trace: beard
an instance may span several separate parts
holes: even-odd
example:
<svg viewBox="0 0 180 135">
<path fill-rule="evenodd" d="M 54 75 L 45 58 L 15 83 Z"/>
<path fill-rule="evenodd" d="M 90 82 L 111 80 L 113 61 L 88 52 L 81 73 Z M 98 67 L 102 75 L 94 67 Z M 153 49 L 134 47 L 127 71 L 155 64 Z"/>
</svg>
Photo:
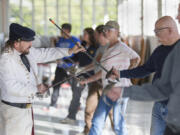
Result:
<svg viewBox="0 0 180 135">
<path fill-rule="evenodd" d="M 29 51 L 31 47 L 28 48 L 22 52 L 22 53 L 26 55 L 29 54 Z"/>
<path fill-rule="evenodd" d="M 30 53 L 28 52 L 23 52 L 23 54 L 27 55 L 28 54 Z"/>
</svg>

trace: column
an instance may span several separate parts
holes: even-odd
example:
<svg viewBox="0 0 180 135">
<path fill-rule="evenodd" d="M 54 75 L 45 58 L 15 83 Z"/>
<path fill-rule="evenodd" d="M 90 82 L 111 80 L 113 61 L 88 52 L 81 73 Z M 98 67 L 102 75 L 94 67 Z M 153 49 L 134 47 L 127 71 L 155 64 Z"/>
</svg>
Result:
<svg viewBox="0 0 180 135">
<path fill-rule="evenodd" d="M 48 35 L 47 21 L 47 2 L 48 1 L 44 0 L 44 35 Z"/>
<path fill-rule="evenodd" d="M 34 0 L 32 0 L 32 29 L 35 29 L 35 7 Z"/>
<path fill-rule="evenodd" d="M 158 9 L 157 7 L 158 11 L 158 18 L 162 17 L 162 0 L 158 0 L 157 3 Z"/>
<path fill-rule="evenodd" d="M 109 21 L 108 11 L 107 6 L 108 8 L 107 0 L 104 0 L 104 22 L 105 24 L 108 20 Z"/>
<path fill-rule="evenodd" d="M 8 34 L 9 20 L 9 11 L 8 13 L 9 9 L 9 0 L 1 0 L 0 3 L 0 20 L 1 18 L 0 23 L 0 32 L 2 32 L 6 34 Z"/>
<path fill-rule="evenodd" d="M 71 0 L 68 0 L 68 20 L 70 24 L 72 22 L 71 17 Z"/>
<path fill-rule="evenodd" d="M 94 28 L 96 27 L 96 5 L 95 0 L 93 0 L 92 7 L 93 11 L 92 9 L 92 25 L 93 23 L 92 28 Z"/>
<path fill-rule="evenodd" d="M 141 34 L 143 37 L 144 33 L 144 0 L 141 0 Z"/>
<path fill-rule="evenodd" d="M 20 20 L 20 24 L 24 23 L 23 22 L 23 16 L 22 5 L 22 3 L 23 5 L 22 0 L 20 0 L 19 7 L 19 12 Z"/>
<path fill-rule="evenodd" d="M 81 15 L 81 35 L 83 33 L 84 25 L 84 17 L 83 19 L 84 15 L 83 2 L 83 0 L 80 1 Z"/>
<path fill-rule="evenodd" d="M 60 25 L 59 16 L 59 8 L 60 4 L 59 6 L 59 0 L 56 0 L 56 21 L 58 25 Z M 59 35 L 59 29 L 57 29 L 57 35 Z"/>
</svg>

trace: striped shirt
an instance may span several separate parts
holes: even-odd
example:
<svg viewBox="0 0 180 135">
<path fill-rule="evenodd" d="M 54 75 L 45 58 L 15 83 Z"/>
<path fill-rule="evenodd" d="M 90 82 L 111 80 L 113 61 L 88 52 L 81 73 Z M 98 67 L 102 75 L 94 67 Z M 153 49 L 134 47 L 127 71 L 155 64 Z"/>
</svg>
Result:
<svg viewBox="0 0 180 135">
<path fill-rule="evenodd" d="M 121 70 L 128 69 L 130 65 L 130 60 L 139 57 L 139 55 L 134 51 L 130 48 L 124 43 L 120 41 L 117 43 L 112 47 L 107 49 L 105 53 L 104 53 L 102 57 L 102 61 L 112 56 L 112 57 L 113 58 L 109 59 L 102 63 L 103 66 L 108 70 L 109 70 L 113 67 L 119 70 Z M 121 77 L 120 82 L 116 83 L 115 87 L 126 87 L 131 85 L 131 83 L 130 79 L 122 78 Z M 103 87 L 104 87 L 108 84 L 108 80 L 106 78 L 105 80 L 106 73 L 103 69 L 102 71 Z M 113 55 L 114 55 L 116 56 L 113 57 Z M 116 55 L 117 54 L 119 55 Z"/>
<path fill-rule="evenodd" d="M 101 58 L 103 54 L 107 49 L 109 45 L 103 46 L 100 45 L 100 46 L 96 52 L 96 56 L 94 58 L 93 62 L 94 62 L 94 72 L 96 73 L 100 71 L 101 69 L 99 65 L 96 65 L 96 63 L 94 61 L 97 60 L 98 62 L 101 61 Z"/>
</svg>

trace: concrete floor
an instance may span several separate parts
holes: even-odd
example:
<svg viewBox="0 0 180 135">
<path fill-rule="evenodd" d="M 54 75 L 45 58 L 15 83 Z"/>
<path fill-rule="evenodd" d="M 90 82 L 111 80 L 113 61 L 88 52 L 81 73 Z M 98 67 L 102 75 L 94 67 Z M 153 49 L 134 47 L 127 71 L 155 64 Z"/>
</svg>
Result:
<svg viewBox="0 0 180 135">
<path fill-rule="evenodd" d="M 60 89 L 60 95 L 58 101 L 58 109 L 52 108 L 49 111 L 45 108 L 49 105 L 50 101 L 50 97 L 42 100 L 38 99 L 35 100 L 34 108 L 35 120 L 35 131 L 36 135 L 75 135 L 83 130 L 84 124 L 84 115 L 85 101 L 87 94 L 87 89 L 84 90 L 82 94 L 81 101 L 81 106 L 78 112 L 77 116 L 77 120 L 75 124 L 73 125 L 62 124 L 58 121 L 65 118 L 68 113 L 68 108 L 72 97 L 72 93 L 70 88 Z M 128 131 L 129 135 L 149 135 L 150 129 L 151 113 L 152 107 L 152 103 L 148 102 L 142 103 L 144 102 L 129 101 L 125 118 Z M 109 119 L 108 118 L 103 132 L 103 135 L 115 135 L 111 128 Z"/>
</svg>

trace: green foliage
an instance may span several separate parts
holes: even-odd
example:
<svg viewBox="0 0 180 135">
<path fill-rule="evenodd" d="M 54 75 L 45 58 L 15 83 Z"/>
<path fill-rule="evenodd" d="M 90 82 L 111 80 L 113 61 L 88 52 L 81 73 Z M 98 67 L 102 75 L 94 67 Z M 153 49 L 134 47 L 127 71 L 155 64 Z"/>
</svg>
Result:
<svg viewBox="0 0 180 135">
<path fill-rule="evenodd" d="M 59 11 L 58 12 L 59 16 L 58 17 L 58 21 L 56 17 L 57 15 L 57 10 L 56 0 L 46 0 L 46 11 L 47 14 L 46 19 L 44 15 L 45 11 L 44 6 L 44 2 L 45 0 L 34 0 L 34 13 L 35 15 L 34 20 L 35 28 L 34 28 L 37 33 L 41 35 L 48 35 L 50 36 L 59 34 L 58 30 L 57 29 L 53 24 L 49 22 L 49 18 L 51 18 L 57 21 L 58 25 L 60 25 L 64 23 L 69 22 L 69 12 L 68 14 L 69 8 L 68 10 L 69 5 L 68 4 L 69 0 L 58 0 L 58 7 Z M 20 0 L 9 0 L 10 2 L 10 22 L 14 22 L 21 23 L 24 25 L 32 28 L 32 0 L 22 0 L 22 16 L 21 18 L 20 9 Z M 81 14 L 80 1 L 82 0 L 70 0 L 71 2 L 70 6 L 71 8 L 71 18 L 72 30 L 72 34 L 78 36 L 81 34 L 81 24 L 82 26 L 81 18 Z M 84 22 L 83 24 L 83 28 L 90 27 L 92 27 L 93 23 L 92 21 L 93 15 L 93 0 L 83 0 L 83 18 Z M 104 0 L 95 0 L 95 15 L 96 25 L 105 23 L 104 22 Z M 108 9 L 109 19 L 117 20 L 117 13 L 116 0 L 107 1 L 108 3 Z M 47 24 L 47 32 L 49 33 L 45 33 L 45 27 Z"/>
</svg>

